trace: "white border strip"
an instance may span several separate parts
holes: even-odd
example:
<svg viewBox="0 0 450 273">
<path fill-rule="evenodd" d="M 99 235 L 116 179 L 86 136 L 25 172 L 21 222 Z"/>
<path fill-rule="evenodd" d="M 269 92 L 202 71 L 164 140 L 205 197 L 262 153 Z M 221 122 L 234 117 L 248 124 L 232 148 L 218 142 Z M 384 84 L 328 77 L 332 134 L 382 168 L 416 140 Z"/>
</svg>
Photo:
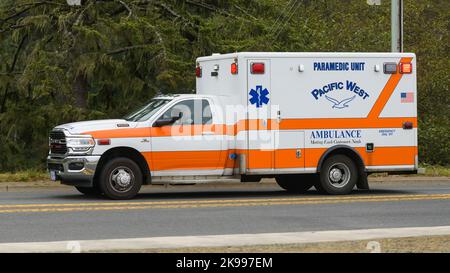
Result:
<svg viewBox="0 0 450 273">
<path fill-rule="evenodd" d="M 242 246 L 261 245 L 284 244 L 297 244 L 346 241 L 381 239 L 384 238 L 395 238 L 427 236 L 450 235 L 450 226 L 436 226 L 434 227 L 383 228 L 378 229 L 340 230 L 334 231 L 300 232 L 278 233 L 246 234 L 217 235 L 197 236 L 182 236 L 160 237 L 120 239 L 100 240 L 68 241 L 44 242 L 20 243 L 4 243 L 0 244 L 0 253 L 21 252 L 93 252 L 98 251 L 129 250 L 171 248 L 206 247 Z"/>
</svg>

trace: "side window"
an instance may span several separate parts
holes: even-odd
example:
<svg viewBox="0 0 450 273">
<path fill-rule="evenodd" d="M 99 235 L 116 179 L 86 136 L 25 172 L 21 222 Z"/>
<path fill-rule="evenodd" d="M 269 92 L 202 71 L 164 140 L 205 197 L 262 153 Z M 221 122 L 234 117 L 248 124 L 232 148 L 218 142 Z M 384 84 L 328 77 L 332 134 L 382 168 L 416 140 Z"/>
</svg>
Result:
<svg viewBox="0 0 450 273">
<path fill-rule="evenodd" d="M 173 106 L 164 113 L 160 118 L 170 118 L 174 116 L 178 116 L 181 111 L 182 114 L 182 118 L 176 121 L 173 125 L 193 125 L 208 124 L 212 124 L 212 115 L 210 105 L 207 100 L 186 100 L 178 103 Z"/>
<path fill-rule="evenodd" d="M 213 118 L 210 105 L 208 101 L 206 100 L 202 100 L 202 123 L 203 125 L 212 124 L 213 120 Z"/>
<path fill-rule="evenodd" d="M 192 100 L 186 100 L 176 104 L 166 111 L 161 117 L 161 118 L 168 119 L 172 117 L 177 116 L 181 113 L 182 113 L 182 115 L 181 119 L 177 120 L 173 125 L 190 125 L 194 124 L 194 114 L 193 116 L 194 110 L 193 112 L 194 106 L 194 101 Z"/>
</svg>

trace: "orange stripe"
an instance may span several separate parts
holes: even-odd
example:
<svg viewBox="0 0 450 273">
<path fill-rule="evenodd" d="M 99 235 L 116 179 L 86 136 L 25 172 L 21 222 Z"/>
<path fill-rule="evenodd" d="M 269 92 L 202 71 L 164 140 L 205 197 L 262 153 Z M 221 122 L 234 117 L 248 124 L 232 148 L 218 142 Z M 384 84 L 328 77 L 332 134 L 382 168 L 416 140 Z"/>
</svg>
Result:
<svg viewBox="0 0 450 273">
<path fill-rule="evenodd" d="M 296 155 L 297 149 L 283 149 L 267 151 L 261 150 L 234 150 L 222 151 L 218 150 L 212 151 L 185 151 L 144 152 L 142 153 L 147 161 L 152 171 L 171 170 L 211 170 L 225 167 L 228 168 L 238 168 L 238 161 L 229 159 L 229 154 L 233 153 L 244 154 L 251 157 L 252 161 L 248 164 L 247 168 L 252 169 L 268 169 L 272 168 L 272 161 L 275 156 L 276 169 L 289 168 L 316 168 L 321 157 L 328 148 L 307 148 L 302 150 L 302 157 L 297 160 Z M 364 147 L 356 147 L 355 149 L 363 159 L 365 166 L 406 165 L 415 165 L 415 156 L 417 153 L 417 147 L 413 146 L 407 146 L 403 147 L 375 147 L 374 151 L 370 153 L 366 152 Z M 226 157 L 221 153 L 227 153 Z"/>
<path fill-rule="evenodd" d="M 150 135 L 150 127 L 146 127 L 144 128 L 136 128 L 118 129 L 102 130 L 85 132 L 82 134 L 88 134 L 95 138 L 122 138 L 143 137 L 149 137 Z"/>
<path fill-rule="evenodd" d="M 378 97 L 377 100 L 368 115 L 368 119 L 373 119 L 378 118 L 380 114 L 389 100 L 396 87 L 401 79 L 403 75 L 404 74 L 398 73 L 394 74 L 392 74 L 382 91 Z M 408 58 L 401 58 L 400 62 L 411 62 L 412 58 L 410 57 L 406 57 Z"/>
<path fill-rule="evenodd" d="M 279 123 L 275 120 L 268 120 L 267 128 L 262 126 L 262 120 L 244 120 L 240 121 L 235 125 L 225 125 L 221 124 L 209 125 L 177 126 L 155 127 L 116 129 L 104 130 L 85 132 L 82 134 L 89 134 L 96 138 L 121 138 L 144 137 L 158 137 L 181 136 L 189 136 L 200 135 L 204 131 L 208 131 L 212 132 L 216 135 L 228 135 L 235 136 L 238 132 L 248 130 L 278 130 L 291 130 L 295 129 L 299 130 L 316 129 L 339 129 L 346 128 L 350 129 L 355 128 L 361 129 L 368 128 L 402 128 L 404 121 L 413 122 L 413 127 L 417 127 L 417 117 L 402 117 L 400 118 L 379 118 L 375 119 L 359 118 L 334 118 L 312 119 L 284 119 Z"/>
<path fill-rule="evenodd" d="M 303 168 L 305 164 L 305 149 L 279 149 L 274 151 L 275 164 L 274 165 L 275 168 Z M 301 157 L 297 158 L 297 151 L 300 150 L 301 152 Z"/>
<path fill-rule="evenodd" d="M 354 149 L 359 153 L 362 158 L 364 162 L 365 166 L 373 166 L 396 165 L 415 165 L 416 146 L 406 146 L 404 147 L 375 147 L 374 151 L 369 153 L 365 151 L 365 147 L 355 147 Z M 326 152 L 327 148 L 310 148 L 305 150 L 305 154 L 306 158 L 305 167 L 317 167 L 320 159 L 322 155 Z"/>
<path fill-rule="evenodd" d="M 150 167 L 151 171 L 168 170 L 190 170 L 197 169 L 195 170 L 212 169 L 222 169 L 224 165 L 222 153 L 227 153 L 227 151 L 217 150 L 212 151 L 179 151 L 149 152 L 142 152 L 143 155 Z M 219 159 L 223 160 L 219 163 Z"/>
<path fill-rule="evenodd" d="M 401 118 L 380 118 L 372 120 L 365 118 L 344 118 L 310 119 L 288 119 L 282 120 L 279 126 L 280 130 L 297 129 L 350 129 L 355 128 L 359 129 L 370 128 L 402 128 L 403 122 L 408 121 L 413 122 L 413 126 L 417 127 L 417 117 L 403 117 Z"/>
</svg>

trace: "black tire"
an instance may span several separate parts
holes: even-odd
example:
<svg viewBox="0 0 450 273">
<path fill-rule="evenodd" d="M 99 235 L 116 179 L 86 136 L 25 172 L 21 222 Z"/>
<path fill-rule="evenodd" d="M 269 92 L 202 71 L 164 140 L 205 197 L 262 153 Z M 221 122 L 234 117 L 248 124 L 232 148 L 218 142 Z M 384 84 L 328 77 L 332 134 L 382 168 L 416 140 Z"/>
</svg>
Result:
<svg viewBox="0 0 450 273">
<path fill-rule="evenodd" d="M 111 199 L 120 200 L 130 199 L 136 196 L 142 186 L 143 178 L 142 172 L 138 165 L 132 159 L 122 157 L 112 159 L 104 165 L 101 171 L 99 179 L 99 185 L 100 189 L 104 194 L 107 197 Z"/>
<path fill-rule="evenodd" d="M 276 181 L 279 186 L 285 190 L 292 193 L 304 193 L 310 189 L 314 184 L 314 180 L 308 179 L 308 176 L 302 175 L 280 175 L 276 177 Z"/>
<path fill-rule="evenodd" d="M 333 155 L 325 160 L 322 166 L 320 173 L 320 178 L 318 182 L 315 186 L 319 192 L 334 195 L 339 195 L 348 194 L 352 191 L 355 186 L 358 179 L 358 171 L 356 166 L 352 159 L 344 155 Z"/>
<path fill-rule="evenodd" d="M 101 194 L 101 192 L 99 188 L 94 186 L 95 187 L 76 187 L 78 186 L 74 187 L 81 193 L 87 196 L 100 196 Z"/>
</svg>

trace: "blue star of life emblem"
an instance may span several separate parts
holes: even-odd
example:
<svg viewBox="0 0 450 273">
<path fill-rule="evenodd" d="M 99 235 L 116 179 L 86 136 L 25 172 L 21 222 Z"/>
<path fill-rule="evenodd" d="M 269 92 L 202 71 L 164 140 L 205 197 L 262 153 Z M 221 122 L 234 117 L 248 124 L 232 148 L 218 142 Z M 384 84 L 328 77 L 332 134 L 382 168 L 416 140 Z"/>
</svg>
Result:
<svg viewBox="0 0 450 273">
<path fill-rule="evenodd" d="M 249 93 L 249 94 L 251 97 L 249 100 L 251 104 L 256 104 L 256 106 L 257 108 L 262 107 L 263 104 L 268 104 L 269 100 L 268 95 L 269 95 L 269 91 L 261 85 L 257 85 L 256 88 L 257 89 L 251 89 Z"/>
</svg>

